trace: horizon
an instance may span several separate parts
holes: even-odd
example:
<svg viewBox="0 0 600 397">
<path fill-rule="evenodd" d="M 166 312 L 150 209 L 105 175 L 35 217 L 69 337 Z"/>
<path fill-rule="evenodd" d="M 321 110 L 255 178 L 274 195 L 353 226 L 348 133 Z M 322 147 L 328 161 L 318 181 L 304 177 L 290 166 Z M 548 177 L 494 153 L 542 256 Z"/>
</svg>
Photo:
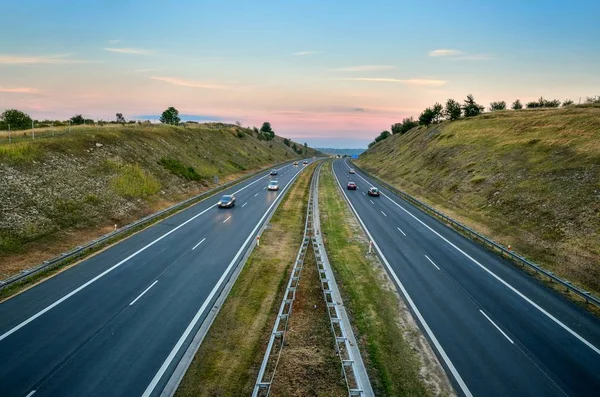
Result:
<svg viewBox="0 0 600 397">
<path fill-rule="evenodd" d="M 342 5 L 318 1 L 250 4 L 239 1 L 207 5 L 175 1 L 165 8 L 161 1 L 124 1 L 100 0 L 83 3 L 62 0 L 49 4 L 40 0 L 4 4 L 5 15 L 12 15 L 0 27 L 1 35 L 12 38 L 0 44 L 0 109 L 17 108 L 37 119 L 66 119 L 81 113 L 85 118 L 113 120 L 117 111 L 129 119 L 156 117 L 169 106 L 174 106 L 189 120 L 226 122 L 259 127 L 265 121 L 270 121 L 276 134 L 320 148 L 364 149 L 380 132 L 406 117 L 417 117 L 424 108 L 452 97 L 460 102 L 470 93 L 484 106 L 495 100 L 530 102 L 540 97 L 577 100 L 600 92 L 600 46 L 600 28 L 596 22 L 600 3 L 582 0 L 565 3 L 554 1 L 506 2 L 501 5 L 466 2 L 447 4 L 443 0 L 405 3 L 381 1 L 368 5 L 354 0 Z M 436 9 L 424 20 L 424 9 Z"/>
</svg>

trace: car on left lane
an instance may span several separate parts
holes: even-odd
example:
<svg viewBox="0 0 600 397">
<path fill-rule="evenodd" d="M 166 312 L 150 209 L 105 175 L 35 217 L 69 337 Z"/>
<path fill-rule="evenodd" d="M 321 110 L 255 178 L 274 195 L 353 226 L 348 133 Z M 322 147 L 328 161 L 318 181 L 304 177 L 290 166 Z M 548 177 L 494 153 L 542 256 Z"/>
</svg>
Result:
<svg viewBox="0 0 600 397">
<path fill-rule="evenodd" d="M 217 204 L 219 208 L 231 208 L 235 206 L 235 196 L 233 195 L 223 195 Z"/>
</svg>

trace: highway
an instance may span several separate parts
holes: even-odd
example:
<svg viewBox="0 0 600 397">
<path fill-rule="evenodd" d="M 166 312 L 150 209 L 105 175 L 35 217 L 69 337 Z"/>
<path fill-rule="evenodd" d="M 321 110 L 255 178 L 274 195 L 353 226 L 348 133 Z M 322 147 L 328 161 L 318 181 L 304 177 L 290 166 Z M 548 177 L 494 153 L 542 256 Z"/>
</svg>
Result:
<svg viewBox="0 0 600 397">
<path fill-rule="evenodd" d="M 155 396 L 159 394 L 233 271 L 264 221 L 286 189 L 304 168 L 300 161 L 300 166 L 287 165 L 279 168 L 279 175 L 272 177 L 265 172 L 228 189 L 150 227 L 0 304 L 0 396 Z M 216 203 L 221 195 L 233 193 L 236 197 L 236 207 L 229 209 L 216 208 Z M 267 191 L 266 186 L 271 179 L 280 181 L 280 191 Z"/>
<path fill-rule="evenodd" d="M 337 180 L 381 256 L 386 267 L 425 333 L 458 392 L 465 396 L 600 396 L 600 320 L 542 284 L 497 255 L 461 235 L 372 181 L 363 173 L 349 174 L 349 164 L 342 159 L 334 161 L 333 168 Z M 380 188 L 382 196 L 372 198 L 366 193 L 371 185 Z M 346 190 L 347 181 L 355 181 L 359 190 Z"/>
</svg>

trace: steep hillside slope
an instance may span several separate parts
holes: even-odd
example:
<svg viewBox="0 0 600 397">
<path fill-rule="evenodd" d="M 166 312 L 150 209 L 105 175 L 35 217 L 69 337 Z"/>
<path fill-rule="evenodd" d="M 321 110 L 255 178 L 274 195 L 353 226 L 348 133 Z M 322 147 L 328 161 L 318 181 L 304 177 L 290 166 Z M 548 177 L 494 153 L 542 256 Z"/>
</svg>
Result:
<svg viewBox="0 0 600 397">
<path fill-rule="evenodd" d="M 401 189 L 428 202 L 505 245 L 512 245 L 514 249 L 562 276 L 596 293 L 600 292 L 600 107 L 589 106 L 558 109 L 507 111 L 489 113 L 470 119 L 444 123 L 428 128 L 418 127 L 403 135 L 395 135 L 375 145 L 360 157 L 356 164 L 372 172 Z"/>
<path fill-rule="evenodd" d="M 226 124 L 201 124 L 183 127 L 144 125 L 82 127 L 64 135 L 0 145 L 0 279 L 6 275 L 59 253 L 106 231 L 115 224 L 121 225 L 160 209 L 213 186 L 213 179 L 216 174 L 222 182 L 268 165 L 300 157 L 279 138 L 269 141 L 259 140 L 250 130 Z M 313 150 L 309 150 L 308 156 L 316 155 Z"/>
</svg>

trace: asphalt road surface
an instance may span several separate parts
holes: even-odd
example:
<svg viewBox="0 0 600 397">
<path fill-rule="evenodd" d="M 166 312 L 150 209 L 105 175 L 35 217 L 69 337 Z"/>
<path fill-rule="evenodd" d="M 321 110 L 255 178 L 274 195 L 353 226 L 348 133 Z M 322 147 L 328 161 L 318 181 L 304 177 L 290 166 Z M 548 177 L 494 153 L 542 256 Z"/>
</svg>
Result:
<svg viewBox="0 0 600 397">
<path fill-rule="evenodd" d="M 600 320 L 540 283 L 497 255 L 461 235 L 372 181 L 363 173 L 349 174 L 350 167 L 345 160 L 336 160 L 333 165 L 335 174 L 349 200 L 383 256 L 385 264 L 410 306 L 459 392 L 464 395 L 489 396 L 600 396 Z M 379 187 L 382 194 L 379 198 L 367 195 L 370 186 Z M 347 181 L 355 181 L 359 190 L 346 190 Z"/>
<path fill-rule="evenodd" d="M 0 396 L 154 396 L 159 394 L 246 249 L 285 188 L 304 168 L 301 161 L 299 166 L 288 165 L 279 169 L 279 176 L 270 176 L 266 172 L 230 188 L 146 229 L 34 287 L 0 304 Z M 236 195 L 236 206 L 230 209 L 221 209 L 215 206 L 221 195 L 232 193 Z M 270 180 L 279 180 L 281 191 L 269 191 L 265 188 Z"/>
</svg>

